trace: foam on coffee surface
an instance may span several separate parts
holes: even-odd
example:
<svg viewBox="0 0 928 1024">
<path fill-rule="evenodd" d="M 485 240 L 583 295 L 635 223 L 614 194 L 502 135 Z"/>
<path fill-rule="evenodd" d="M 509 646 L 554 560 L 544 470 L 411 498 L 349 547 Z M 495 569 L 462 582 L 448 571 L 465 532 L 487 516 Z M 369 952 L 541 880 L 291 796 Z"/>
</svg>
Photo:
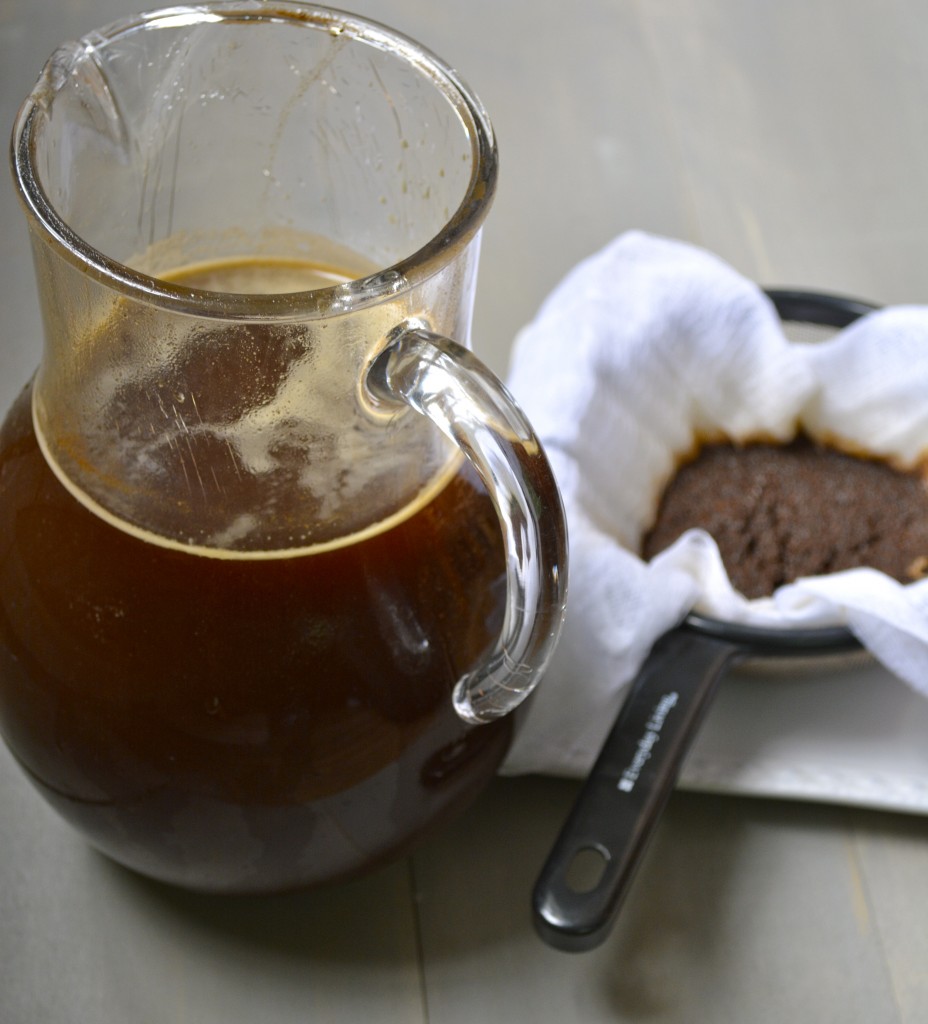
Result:
<svg viewBox="0 0 928 1024">
<path fill-rule="evenodd" d="M 369 531 L 385 529 L 429 501 L 454 473 L 460 459 L 427 422 L 409 410 L 378 417 L 365 405 L 359 375 L 370 354 L 402 316 L 392 302 L 366 309 L 362 315 L 301 322 L 250 323 L 193 321 L 183 329 L 159 323 L 157 311 L 124 308 L 119 299 L 87 346 L 85 395 L 75 414 L 79 430 L 47 436 L 43 429 L 40 390 L 36 393 L 35 429 L 48 461 L 67 488 L 86 505 L 124 529 L 139 531 L 158 543 L 220 551 L 274 552 L 347 543 Z M 200 266 L 169 275 L 171 280 L 191 287 L 266 294 L 329 287 L 352 279 L 367 267 L 343 268 L 286 260 L 241 260 Z"/>
</svg>

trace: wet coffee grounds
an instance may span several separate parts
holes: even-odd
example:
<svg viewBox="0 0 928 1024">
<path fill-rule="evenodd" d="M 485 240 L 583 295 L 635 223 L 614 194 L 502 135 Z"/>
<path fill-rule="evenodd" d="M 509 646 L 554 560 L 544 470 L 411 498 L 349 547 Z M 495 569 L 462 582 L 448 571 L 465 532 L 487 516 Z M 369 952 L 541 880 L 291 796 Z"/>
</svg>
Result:
<svg viewBox="0 0 928 1024">
<path fill-rule="evenodd" d="M 730 443 L 706 444 L 676 472 L 662 496 L 654 525 L 643 540 L 642 555 L 647 560 L 670 545 L 687 529 L 700 526 L 714 537 L 733 585 L 749 599 L 771 594 L 777 587 L 800 577 L 825 574 L 859 566 L 875 567 L 902 582 L 910 582 L 928 573 L 928 485 L 920 472 L 901 472 L 882 460 L 851 456 L 801 435 L 789 444 L 753 443 L 737 446 Z"/>
</svg>

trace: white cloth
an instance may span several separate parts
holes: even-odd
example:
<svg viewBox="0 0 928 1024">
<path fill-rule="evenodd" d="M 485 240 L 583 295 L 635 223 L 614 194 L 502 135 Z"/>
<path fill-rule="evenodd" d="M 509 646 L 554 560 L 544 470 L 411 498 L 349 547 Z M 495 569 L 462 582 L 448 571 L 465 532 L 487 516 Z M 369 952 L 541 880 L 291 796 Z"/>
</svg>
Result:
<svg viewBox="0 0 928 1024">
<path fill-rule="evenodd" d="M 570 534 L 569 606 L 562 639 L 503 770 L 509 772 L 584 773 L 592 764 L 629 684 L 656 639 L 694 608 L 721 619 L 773 626 L 845 624 L 883 665 L 928 696 L 928 580 L 903 586 L 875 570 L 861 569 L 800 580 L 763 599 L 749 601 L 733 590 L 711 536 L 691 530 L 647 565 L 635 554 L 679 459 L 707 438 L 790 440 L 800 426 L 811 435 L 836 439 L 911 468 L 928 452 L 928 307 L 894 307 L 869 314 L 827 341 L 811 344 L 788 341 L 772 304 L 758 287 L 711 254 L 690 245 L 635 232 L 624 235 L 573 269 L 544 303 L 534 321 L 516 339 L 508 385 L 545 444 L 564 497 Z"/>
</svg>

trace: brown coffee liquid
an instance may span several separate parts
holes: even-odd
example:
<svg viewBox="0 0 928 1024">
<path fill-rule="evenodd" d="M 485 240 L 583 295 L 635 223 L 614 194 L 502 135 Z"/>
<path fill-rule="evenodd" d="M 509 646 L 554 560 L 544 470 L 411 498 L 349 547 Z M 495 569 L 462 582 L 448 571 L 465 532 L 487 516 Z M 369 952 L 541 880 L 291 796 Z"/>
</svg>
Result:
<svg viewBox="0 0 928 1024">
<path fill-rule="evenodd" d="M 405 850 L 429 826 L 462 809 L 493 775 L 509 744 L 511 720 L 473 728 L 461 723 L 450 702 L 452 687 L 490 649 L 501 629 L 505 592 L 502 540 L 495 510 L 477 476 L 464 463 L 407 515 L 338 544 L 256 556 L 238 553 L 233 557 L 149 541 L 137 531 L 119 529 L 74 496 L 50 469 L 34 434 L 29 387 L 19 397 L 0 432 L 0 726 L 14 756 L 52 805 L 112 858 L 159 879 L 204 890 L 259 891 L 323 882 L 363 870 Z"/>
</svg>

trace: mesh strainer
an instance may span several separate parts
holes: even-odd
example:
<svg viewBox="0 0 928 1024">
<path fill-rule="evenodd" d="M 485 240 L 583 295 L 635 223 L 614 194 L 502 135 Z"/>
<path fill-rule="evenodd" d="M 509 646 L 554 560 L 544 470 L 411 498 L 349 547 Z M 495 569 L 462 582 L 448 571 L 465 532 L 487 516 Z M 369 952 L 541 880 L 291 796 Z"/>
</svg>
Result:
<svg viewBox="0 0 928 1024">
<path fill-rule="evenodd" d="M 854 659 L 867 656 L 851 633 L 842 626 L 782 629 L 726 622 L 691 613 L 682 624 L 659 639 L 633 683 L 610 733 L 541 872 L 532 898 L 535 927 L 545 942 L 561 950 L 580 951 L 594 948 L 607 936 L 676 781 L 685 756 L 721 678 L 735 665 L 746 663 L 774 671 L 803 659 L 815 659 L 817 665 L 841 666 Z M 857 300 L 805 291 L 768 291 L 790 340 L 801 343 L 822 341 L 876 307 Z"/>
</svg>

